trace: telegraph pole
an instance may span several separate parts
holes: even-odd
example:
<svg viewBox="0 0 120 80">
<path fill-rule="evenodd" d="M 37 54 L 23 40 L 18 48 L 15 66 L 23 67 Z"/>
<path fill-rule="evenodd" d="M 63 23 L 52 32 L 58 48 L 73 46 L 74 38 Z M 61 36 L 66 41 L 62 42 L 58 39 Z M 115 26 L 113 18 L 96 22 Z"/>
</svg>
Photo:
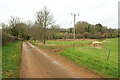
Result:
<svg viewBox="0 0 120 80">
<path fill-rule="evenodd" d="M 74 27 L 73 36 L 74 40 L 73 45 L 73 50 L 75 46 L 75 24 L 76 14 L 70 14 L 74 16 Z M 79 17 L 79 14 L 78 15 Z"/>
<path fill-rule="evenodd" d="M 75 40 L 75 22 L 76 14 L 74 14 L 74 42 Z"/>
</svg>

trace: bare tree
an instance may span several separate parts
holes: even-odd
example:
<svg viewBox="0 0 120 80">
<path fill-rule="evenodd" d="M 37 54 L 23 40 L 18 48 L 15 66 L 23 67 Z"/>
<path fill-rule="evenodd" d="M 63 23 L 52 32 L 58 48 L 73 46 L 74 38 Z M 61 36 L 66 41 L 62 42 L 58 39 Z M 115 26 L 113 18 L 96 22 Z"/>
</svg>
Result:
<svg viewBox="0 0 120 80">
<path fill-rule="evenodd" d="M 12 16 L 9 21 L 9 25 L 11 28 L 11 32 L 13 33 L 10 33 L 14 36 L 18 37 L 18 27 L 19 29 L 18 25 L 20 22 L 20 18 L 16 17 L 14 17 Z"/>
<path fill-rule="evenodd" d="M 53 22 L 53 17 L 50 12 L 47 8 L 46 5 L 43 9 L 43 10 L 38 11 L 36 14 L 36 23 L 40 25 L 43 29 L 43 37 L 44 41 L 43 39 L 45 45 L 46 34 L 45 36 L 46 30 L 46 28 L 50 25 L 52 25 L 54 21 Z"/>
<path fill-rule="evenodd" d="M 9 21 L 10 27 L 15 27 L 19 22 L 20 24 L 20 18 L 11 16 L 11 19 Z"/>
</svg>

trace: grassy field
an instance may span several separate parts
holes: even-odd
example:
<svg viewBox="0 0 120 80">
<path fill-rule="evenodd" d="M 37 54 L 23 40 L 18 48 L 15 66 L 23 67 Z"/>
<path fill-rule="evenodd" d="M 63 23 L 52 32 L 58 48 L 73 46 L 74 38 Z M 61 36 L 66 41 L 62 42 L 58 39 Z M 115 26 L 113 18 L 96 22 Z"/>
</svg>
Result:
<svg viewBox="0 0 120 80">
<path fill-rule="evenodd" d="M 83 66 L 96 72 L 102 76 L 111 77 L 118 77 L 118 40 L 117 38 L 115 39 L 108 39 L 103 42 L 104 48 L 105 49 L 98 49 L 92 48 L 92 46 L 91 45 L 82 47 L 77 47 L 73 50 L 72 48 L 68 48 L 61 52 L 59 54 L 66 57 L 70 59 L 76 63 Z M 109 54 L 109 49 L 111 50 L 110 52 L 110 56 L 108 60 L 107 61 L 108 52 Z"/>
<path fill-rule="evenodd" d="M 92 71 L 97 73 L 103 77 L 110 77 L 115 78 L 113 77 L 118 77 L 118 38 L 113 38 L 115 39 L 107 39 L 103 41 L 103 43 L 104 49 L 98 49 L 92 48 L 92 45 L 80 46 L 78 46 L 73 49 L 73 47 L 72 46 L 70 47 L 65 48 L 58 52 L 56 53 L 67 58 L 71 60 L 79 65 L 84 67 Z M 36 42 L 32 41 L 31 43 L 36 45 L 42 48 L 49 49 L 47 50 L 53 49 L 57 49 L 56 46 L 63 46 L 62 47 L 69 45 L 68 46 L 73 45 L 73 41 L 57 41 L 53 40 L 51 41 L 47 41 L 47 44 L 56 44 L 56 45 L 55 47 L 51 46 L 48 46 L 38 45 L 39 42 L 38 41 Z M 76 41 L 76 45 L 81 44 L 85 44 L 93 42 L 91 41 Z M 110 49 L 110 55 L 108 61 L 107 58 L 108 55 Z M 57 47 L 59 48 L 61 47 Z"/>
<path fill-rule="evenodd" d="M 19 78 L 20 63 L 21 51 L 21 43 L 23 42 L 12 42 L 14 43 L 10 43 L 2 47 L 2 78 Z"/>
<path fill-rule="evenodd" d="M 64 46 L 62 47 L 67 46 L 71 46 L 72 48 L 73 44 L 73 41 L 63 41 L 51 40 L 47 40 L 46 44 L 55 44 L 57 46 L 48 46 L 37 44 L 40 42 L 38 41 L 34 42 L 36 41 L 31 41 L 31 43 L 38 46 L 42 48 L 48 49 L 48 50 L 56 48 L 54 49 L 59 48 L 61 47 L 59 46 Z M 85 44 L 92 43 L 94 41 L 76 41 L 75 44 L 75 46 L 78 46 L 82 44 L 84 45 Z"/>
<path fill-rule="evenodd" d="M 73 41 L 57 41 L 53 40 L 49 40 L 45 43 L 48 44 L 56 44 L 58 46 L 62 46 L 60 45 L 64 46 L 69 45 L 73 45 Z M 89 43 L 93 41 L 76 41 L 75 44 L 80 44 Z"/>
</svg>

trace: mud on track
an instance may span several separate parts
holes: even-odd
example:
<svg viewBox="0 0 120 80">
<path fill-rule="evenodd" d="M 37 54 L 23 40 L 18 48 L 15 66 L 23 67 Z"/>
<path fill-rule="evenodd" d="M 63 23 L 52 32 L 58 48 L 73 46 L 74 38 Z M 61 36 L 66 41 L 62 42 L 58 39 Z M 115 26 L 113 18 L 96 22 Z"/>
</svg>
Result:
<svg viewBox="0 0 120 80">
<path fill-rule="evenodd" d="M 22 48 L 23 46 L 22 51 L 21 64 L 20 77 L 21 78 L 99 78 L 99 76 L 85 69 L 80 67 L 66 59 L 61 57 L 61 56 L 48 53 L 47 53 L 35 46 L 28 42 L 24 42 Z"/>
</svg>

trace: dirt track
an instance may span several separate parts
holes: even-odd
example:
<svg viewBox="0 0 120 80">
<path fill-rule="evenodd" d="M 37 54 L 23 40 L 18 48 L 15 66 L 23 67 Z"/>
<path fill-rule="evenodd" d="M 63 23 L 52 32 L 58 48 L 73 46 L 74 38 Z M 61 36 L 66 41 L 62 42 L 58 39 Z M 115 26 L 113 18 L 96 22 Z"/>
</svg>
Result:
<svg viewBox="0 0 120 80">
<path fill-rule="evenodd" d="M 21 59 L 22 58 L 21 64 L 20 77 L 23 78 L 98 78 L 100 77 L 95 74 L 83 68 L 78 66 L 70 61 L 58 55 L 52 54 L 49 53 L 38 48 L 27 42 L 28 43 L 23 43 L 22 55 Z"/>
</svg>

